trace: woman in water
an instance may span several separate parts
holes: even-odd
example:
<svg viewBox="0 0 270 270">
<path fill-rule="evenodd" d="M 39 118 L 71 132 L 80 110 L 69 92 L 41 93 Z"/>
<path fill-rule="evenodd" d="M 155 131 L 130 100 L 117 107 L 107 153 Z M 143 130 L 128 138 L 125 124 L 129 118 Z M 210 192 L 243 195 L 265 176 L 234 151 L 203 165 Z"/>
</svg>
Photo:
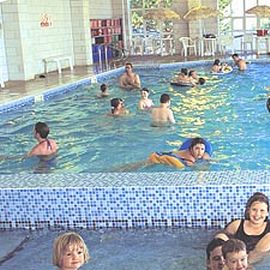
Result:
<svg viewBox="0 0 270 270">
<path fill-rule="evenodd" d="M 141 110 L 148 110 L 152 108 L 154 104 L 153 105 L 153 101 L 149 98 L 149 90 L 147 88 L 143 88 L 139 91 L 141 91 L 141 98 L 138 104 L 138 108 Z"/>
<path fill-rule="evenodd" d="M 221 72 L 222 71 L 222 67 L 221 63 L 219 59 L 215 59 L 214 64 L 213 62 L 212 69 L 211 68 L 212 72 L 217 73 Z"/>
<path fill-rule="evenodd" d="M 113 98 L 113 100 L 112 98 L 110 102 L 111 104 L 111 113 L 107 114 L 110 116 L 118 116 L 125 115 L 129 113 L 127 109 L 124 106 L 124 101 L 120 98 Z"/>
<path fill-rule="evenodd" d="M 266 252 L 270 252 L 270 223 L 268 219 L 269 211 L 269 200 L 267 196 L 260 192 L 256 192 L 249 198 L 246 204 L 244 219 L 238 219 L 233 221 L 226 226 L 224 232 L 217 234 L 215 238 L 220 238 L 226 241 L 229 239 L 228 235 L 243 241 L 246 245 L 250 263 L 255 262 Z"/>
</svg>

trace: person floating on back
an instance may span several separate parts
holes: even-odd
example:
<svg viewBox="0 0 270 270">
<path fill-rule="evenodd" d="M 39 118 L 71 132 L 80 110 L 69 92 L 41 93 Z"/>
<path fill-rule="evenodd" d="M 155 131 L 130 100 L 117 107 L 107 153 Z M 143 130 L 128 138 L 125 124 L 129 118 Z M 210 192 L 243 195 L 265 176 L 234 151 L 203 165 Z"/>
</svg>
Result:
<svg viewBox="0 0 270 270">
<path fill-rule="evenodd" d="M 103 98 L 104 97 L 108 97 L 109 95 L 108 86 L 105 84 L 101 84 L 100 89 L 101 93 L 98 94 L 98 97 Z"/>
<path fill-rule="evenodd" d="M 53 249 L 53 265 L 57 266 L 59 270 L 77 270 L 89 260 L 89 256 L 88 249 L 83 239 L 79 234 L 72 232 L 67 232 L 57 237 L 54 242 Z"/>
<path fill-rule="evenodd" d="M 139 75 L 133 72 L 133 67 L 131 63 L 126 63 L 125 66 L 125 70 L 124 74 L 122 74 L 119 80 L 119 84 L 121 88 L 128 90 L 136 89 L 140 89 L 141 85 L 140 79 Z"/>
<path fill-rule="evenodd" d="M 34 131 L 34 136 L 35 138 L 38 142 L 38 144 L 33 147 L 30 152 L 28 152 L 26 156 L 29 157 L 37 156 L 41 158 L 48 159 L 52 158 L 56 153 L 58 148 L 57 144 L 54 139 L 49 139 L 47 138 L 50 131 L 50 130 L 47 124 L 43 122 L 38 122 L 35 124 Z"/>
<path fill-rule="evenodd" d="M 234 62 L 239 69 L 240 70 L 242 71 L 247 69 L 247 65 L 245 60 L 241 59 L 238 54 L 237 55 L 236 53 L 232 55 L 232 57 L 234 61 Z"/>
<path fill-rule="evenodd" d="M 170 96 L 167 94 L 162 94 L 160 98 L 160 106 L 158 107 L 154 107 L 152 110 L 152 126 L 162 126 L 170 124 L 175 124 L 175 121 L 173 113 L 171 109 L 170 108 Z"/>
</svg>

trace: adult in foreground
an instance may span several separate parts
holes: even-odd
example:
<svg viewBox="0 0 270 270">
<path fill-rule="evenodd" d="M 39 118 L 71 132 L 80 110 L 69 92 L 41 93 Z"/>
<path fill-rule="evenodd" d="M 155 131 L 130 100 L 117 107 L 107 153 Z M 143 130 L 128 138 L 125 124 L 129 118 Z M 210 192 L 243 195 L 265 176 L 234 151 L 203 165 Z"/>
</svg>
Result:
<svg viewBox="0 0 270 270">
<path fill-rule="evenodd" d="M 235 220 L 228 224 L 225 228 L 224 233 L 220 233 L 216 235 L 216 238 L 220 238 L 226 241 L 229 239 L 228 235 L 232 236 L 232 237 L 243 241 L 246 245 L 247 250 L 248 254 L 248 259 L 251 264 L 261 259 L 265 254 L 265 253 L 270 251 L 270 223 L 268 219 L 269 211 L 269 200 L 267 196 L 260 192 L 256 192 L 249 198 L 246 204 L 244 219 L 239 219 Z"/>
</svg>

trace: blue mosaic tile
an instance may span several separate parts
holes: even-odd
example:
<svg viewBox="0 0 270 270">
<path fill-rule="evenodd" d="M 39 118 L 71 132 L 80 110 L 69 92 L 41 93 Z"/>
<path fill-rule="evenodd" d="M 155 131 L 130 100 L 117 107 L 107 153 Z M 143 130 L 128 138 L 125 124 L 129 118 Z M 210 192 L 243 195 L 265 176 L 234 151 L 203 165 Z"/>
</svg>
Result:
<svg viewBox="0 0 270 270">
<path fill-rule="evenodd" d="M 7 112 L 20 109 L 22 107 L 29 106 L 33 104 L 34 104 L 34 96 L 27 96 L 29 97 L 22 98 L 15 101 L 9 102 L 4 104 L 0 106 L 0 114 L 7 113 Z"/>
<path fill-rule="evenodd" d="M 95 174 L 94 178 L 107 176 L 107 180 L 123 178 L 124 186 L 115 186 L 112 181 L 105 186 L 97 180 L 96 184 L 84 182 L 86 178 L 93 180 L 92 174 L 80 175 L 70 179 L 65 176 L 65 186 L 48 187 L 44 181 L 43 188 L 41 185 L 34 187 L 1 188 L 0 193 L 2 207 L 0 213 L 0 229 L 17 228 L 26 228 L 33 229 L 45 227 L 88 228 L 100 228 L 115 227 L 119 228 L 140 227 L 222 227 L 231 220 L 243 216 L 246 201 L 249 196 L 258 191 L 270 196 L 270 184 L 261 184 L 269 178 L 269 171 L 259 172 L 249 171 L 239 172 L 230 172 L 179 173 L 139 174 Z M 244 181 L 248 178 L 250 184 L 226 184 L 227 179 L 240 179 Z M 221 180 L 213 185 L 209 184 L 208 179 L 212 180 L 215 175 L 224 176 L 225 184 Z M 146 185 L 144 181 L 135 183 L 135 178 L 140 179 L 149 177 L 153 180 Z M 186 185 L 180 179 L 186 178 L 191 179 L 190 174 L 194 176 L 192 184 Z M 202 176 L 204 181 L 198 184 Z M 34 175 L 35 182 L 39 182 Z M 27 176 L 28 181 L 32 176 Z M 80 179 L 84 179 L 82 184 Z"/>
</svg>

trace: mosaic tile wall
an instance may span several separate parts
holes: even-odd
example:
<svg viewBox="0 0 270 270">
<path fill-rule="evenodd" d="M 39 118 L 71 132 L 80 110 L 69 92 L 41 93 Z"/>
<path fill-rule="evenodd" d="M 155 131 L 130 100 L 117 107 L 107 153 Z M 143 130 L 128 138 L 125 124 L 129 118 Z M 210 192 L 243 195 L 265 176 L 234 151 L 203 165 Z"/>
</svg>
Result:
<svg viewBox="0 0 270 270">
<path fill-rule="evenodd" d="M 160 174 L 115 174 L 112 182 L 109 174 L 94 174 L 94 183 L 87 184 L 87 180 L 81 181 L 85 175 L 77 175 L 75 180 L 62 175 L 65 186 L 61 187 L 56 183 L 50 187 L 46 187 L 46 181 L 39 181 L 39 178 L 47 179 L 47 175 L 34 175 L 27 177 L 35 180 L 37 187 L 24 188 L 20 187 L 12 188 L 3 186 L 0 190 L 0 229 L 7 229 L 20 228 L 35 229 L 47 227 L 52 228 L 60 227 L 71 228 L 88 228 L 92 229 L 114 227 L 120 228 L 145 227 L 222 227 L 231 220 L 243 216 L 245 204 L 249 196 L 258 191 L 264 192 L 268 197 L 270 193 L 270 185 L 259 183 L 262 175 L 258 174 L 256 182 L 256 172 L 243 173 L 251 184 L 233 184 L 225 184 L 221 185 L 222 177 L 215 186 L 210 180 L 207 185 L 207 179 L 216 174 L 204 172 L 205 180 L 202 184 L 197 184 L 200 179 L 199 174 L 193 174 L 194 180 L 189 174 L 175 173 L 168 174 L 168 182 L 166 178 L 166 173 Z M 148 178 L 153 178 L 148 185 L 141 186 Z M 265 181 L 269 183 L 269 173 L 264 173 Z M 18 174 L 17 181 L 25 177 Z M 102 180 L 106 180 L 107 184 L 102 186 Z M 189 179 L 189 185 L 182 184 Z M 140 179 L 135 186 L 136 178 Z M 131 180 L 129 185 L 123 184 Z M 217 177 L 222 176 L 217 171 Z M 91 179 L 91 173 L 86 175 Z M 234 172 L 235 176 L 240 172 Z M 171 185 L 173 180 L 175 185 Z"/>
</svg>

